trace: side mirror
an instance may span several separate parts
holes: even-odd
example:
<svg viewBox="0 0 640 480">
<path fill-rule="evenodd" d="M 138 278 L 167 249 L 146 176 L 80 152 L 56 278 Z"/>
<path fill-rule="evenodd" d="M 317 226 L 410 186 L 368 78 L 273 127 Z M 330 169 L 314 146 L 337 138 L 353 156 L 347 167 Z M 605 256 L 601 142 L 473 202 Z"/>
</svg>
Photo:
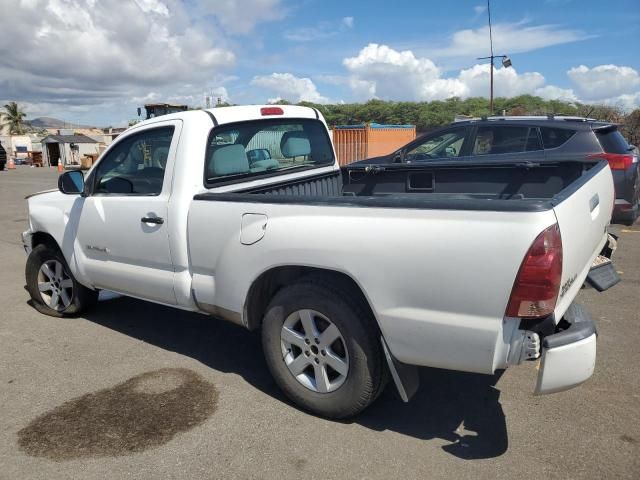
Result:
<svg viewBox="0 0 640 480">
<path fill-rule="evenodd" d="M 84 188 L 84 175 L 82 171 L 76 170 L 71 170 L 73 171 L 68 171 L 59 176 L 58 181 L 58 187 L 61 192 L 65 194 L 79 194 L 83 192 Z"/>
<path fill-rule="evenodd" d="M 397 151 L 393 158 L 393 163 L 402 163 L 403 157 L 403 151 Z"/>
</svg>

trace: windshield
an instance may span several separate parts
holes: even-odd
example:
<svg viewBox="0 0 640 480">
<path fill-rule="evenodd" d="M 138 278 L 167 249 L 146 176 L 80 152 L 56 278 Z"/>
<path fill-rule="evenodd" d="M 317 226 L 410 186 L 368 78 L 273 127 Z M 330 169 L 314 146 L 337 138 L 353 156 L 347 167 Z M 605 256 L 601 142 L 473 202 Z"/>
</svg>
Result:
<svg viewBox="0 0 640 480">
<path fill-rule="evenodd" d="M 221 126 L 213 130 L 208 141 L 205 170 L 206 183 L 210 184 L 256 176 L 271 175 L 295 169 L 312 168 L 334 164 L 333 150 L 324 124 L 318 120 L 300 119 L 269 119 Z"/>
</svg>

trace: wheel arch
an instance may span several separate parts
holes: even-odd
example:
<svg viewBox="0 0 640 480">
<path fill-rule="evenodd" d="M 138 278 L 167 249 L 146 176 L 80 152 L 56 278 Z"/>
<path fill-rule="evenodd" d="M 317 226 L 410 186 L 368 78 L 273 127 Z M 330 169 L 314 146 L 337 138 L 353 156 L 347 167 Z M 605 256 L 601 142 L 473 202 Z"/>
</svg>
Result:
<svg viewBox="0 0 640 480">
<path fill-rule="evenodd" d="M 59 251 L 62 251 L 58 243 L 52 235 L 48 233 L 39 231 L 33 233 L 31 237 L 31 245 L 32 249 L 40 245 L 45 245 L 49 247 L 54 248 Z"/>
<path fill-rule="evenodd" d="M 286 265 L 274 267 L 260 274 L 251 284 L 245 302 L 243 316 L 246 327 L 250 330 L 254 330 L 260 327 L 266 309 L 273 296 L 282 288 L 300 281 L 317 279 L 319 281 L 330 282 L 333 287 L 350 296 L 367 309 L 372 318 L 376 318 L 375 313 L 362 287 L 348 274 L 340 271 L 316 267 L 296 265 Z"/>
</svg>

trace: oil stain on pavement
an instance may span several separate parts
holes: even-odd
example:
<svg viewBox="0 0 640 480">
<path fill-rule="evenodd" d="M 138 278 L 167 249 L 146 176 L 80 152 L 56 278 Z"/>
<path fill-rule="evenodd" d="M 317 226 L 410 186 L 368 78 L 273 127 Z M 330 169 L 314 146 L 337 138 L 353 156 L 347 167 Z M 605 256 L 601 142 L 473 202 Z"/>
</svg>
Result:
<svg viewBox="0 0 640 480">
<path fill-rule="evenodd" d="M 18 444 L 27 454 L 59 461 L 90 457 L 119 456 L 138 452 L 167 443 L 177 434 L 191 429 L 201 424 L 215 412 L 218 396 L 216 387 L 191 370 L 167 368 L 139 375 L 113 387 L 85 395 L 67 402 L 40 416 L 18 432 Z"/>
</svg>

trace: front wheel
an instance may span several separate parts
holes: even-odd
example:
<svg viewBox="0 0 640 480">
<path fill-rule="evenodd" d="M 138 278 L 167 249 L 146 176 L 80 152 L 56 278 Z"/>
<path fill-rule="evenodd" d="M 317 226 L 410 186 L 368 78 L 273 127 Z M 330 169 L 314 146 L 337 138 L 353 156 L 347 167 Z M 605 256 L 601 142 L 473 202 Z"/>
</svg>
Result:
<svg viewBox="0 0 640 480">
<path fill-rule="evenodd" d="M 97 303 L 98 292 L 87 288 L 77 282 L 73 276 L 65 260 L 60 251 L 43 244 L 35 247 L 31 252 L 27 260 L 25 276 L 28 290 L 35 308 L 41 313 L 56 317 L 74 316 L 79 314 Z"/>
<path fill-rule="evenodd" d="M 300 407 L 327 418 L 344 418 L 357 414 L 375 400 L 386 384 L 387 374 L 377 326 L 365 308 L 321 282 L 304 281 L 284 288 L 278 292 L 269 305 L 263 322 L 262 333 L 263 347 L 267 363 L 276 382 L 286 395 Z"/>
</svg>

